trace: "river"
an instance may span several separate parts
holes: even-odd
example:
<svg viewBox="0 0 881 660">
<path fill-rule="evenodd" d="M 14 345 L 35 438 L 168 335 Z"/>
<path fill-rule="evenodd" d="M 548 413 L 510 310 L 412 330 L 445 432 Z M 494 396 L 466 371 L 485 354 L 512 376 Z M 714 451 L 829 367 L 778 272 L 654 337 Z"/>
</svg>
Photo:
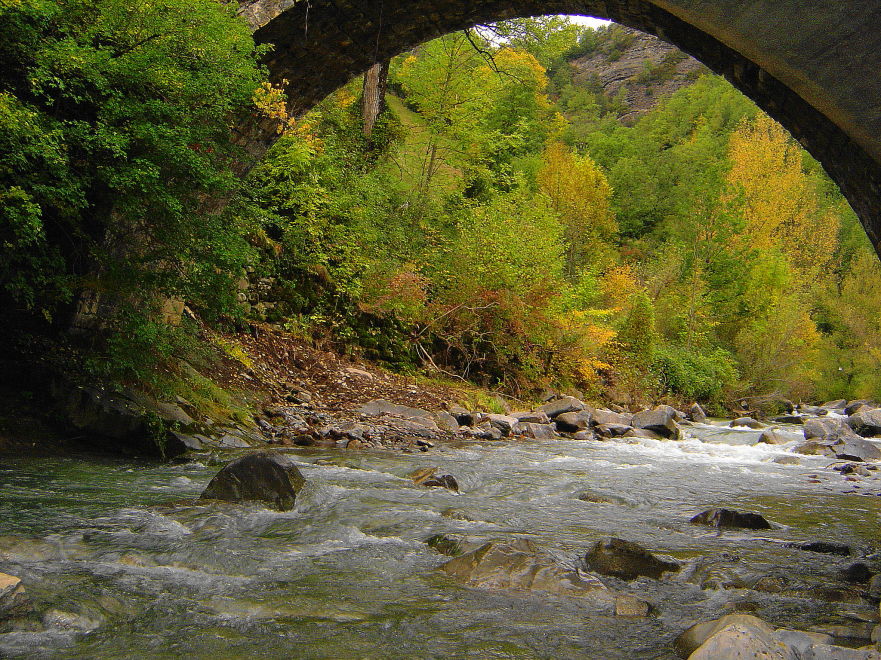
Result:
<svg viewBox="0 0 881 660">
<path fill-rule="evenodd" d="M 289 658 L 675 658 L 670 641 L 692 622 L 728 613 L 736 602 L 777 625 L 792 627 L 846 623 L 866 608 L 823 595 L 823 587 L 842 586 L 835 573 L 874 548 L 881 524 L 880 480 L 848 481 L 821 457 L 799 457 L 799 466 L 774 463 L 793 446 L 754 445 L 760 432 L 706 424 L 687 428 L 684 441 L 582 442 L 566 440 L 464 444 L 420 454 L 303 449 L 290 451 L 308 482 L 292 512 L 276 513 L 256 506 L 192 503 L 220 466 L 237 454 L 195 456 L 191 462 L 162 465 L 90 457 L 0 458 L 0 571 L 20 577 L 47 624 L 44 629 L 0 634 L 0 657 Z M 581 599 L 537 593 L 492 592 L 462 586 L 436 568 L 448 559 L 424 544 L 425 539 L 439 533 L 463 534 L 476 539 L 524 537 L 572 566 L 600 536 L 615 535 L 686 562 L 686 568 L 661 580 L 603 581 L 653 603 L 656 613 L 648 619 L 598 616 Z M 688 518 L 713 505 L 763 513 L 775 529 L 759 532 L 715 530 L 690 524 Z M 693 575 L 695 561 L 710 561 L 741 576 L 766 576 L 764 589 L 721 588 Z M 413 486 L 407 475 L 419 467 L 435 467 L 458 478 L 461 493 Z M 809 540 L 848 542 L 856 552 L 851 558 L 807 552 L 783 544 Z"/>
</svg>

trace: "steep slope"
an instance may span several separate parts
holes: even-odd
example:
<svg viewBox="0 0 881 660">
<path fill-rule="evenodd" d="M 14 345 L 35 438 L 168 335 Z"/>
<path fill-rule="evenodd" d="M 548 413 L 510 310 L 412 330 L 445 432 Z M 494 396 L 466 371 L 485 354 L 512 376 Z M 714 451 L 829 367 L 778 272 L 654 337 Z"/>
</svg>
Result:
<svg viewBox="0 0 881 660">
<path fill-rule="evenodd" d="M 592 51 L 570 61 L 573 84 L 621 101 L 626 108 L 622 108 L 620 118 L 623 123 L 631 124 L 679 89 L 691 84 L 702 74 L 709 71 L 702 64 L 671 45 L 655 37 L 619 26 L 604 34 Z"/>
</svg>

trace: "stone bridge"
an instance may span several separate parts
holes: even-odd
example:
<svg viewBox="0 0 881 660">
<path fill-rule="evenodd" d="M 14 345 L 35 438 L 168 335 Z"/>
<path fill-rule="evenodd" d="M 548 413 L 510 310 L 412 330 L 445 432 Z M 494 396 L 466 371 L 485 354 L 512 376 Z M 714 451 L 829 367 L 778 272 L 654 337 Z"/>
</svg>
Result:
<svg viewBox="0 0 881 660">
<path fill-rule="evenodd" d="M 240 11 L 251 24 L 258 42 L 275 44 L 265 61 L 275 81 L 286 79 L 293 112 L 303 112 L 379 60 L 387 59 L 435 37 L 479 24 L 512 18 L 550 14 L 578 14 L 605 18 L 659 37 L 675 45 L 724 76 L 791 132 L 822 164 L 852 204 L 877 251 L 881 254 L 881 4 L 875 0 L 240 0 Z"/>
</svg>

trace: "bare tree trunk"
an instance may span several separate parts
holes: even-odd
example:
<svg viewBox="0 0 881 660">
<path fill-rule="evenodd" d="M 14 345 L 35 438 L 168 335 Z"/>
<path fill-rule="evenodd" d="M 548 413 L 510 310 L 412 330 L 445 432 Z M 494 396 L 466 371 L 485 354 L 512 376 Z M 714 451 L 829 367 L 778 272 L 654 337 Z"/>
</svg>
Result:
<svg viewBox="0 0 881 660">
<path fill-rule="evenodd" d="M 370 138 L 378 117 L 385 108 L 385 96 L 387 79 L 389 68 L 389 61 L 386 61 L 374 64 L 364 75 L 363 81 L 362 98 L 363 133 L 366 138 Z"/>
</svg>

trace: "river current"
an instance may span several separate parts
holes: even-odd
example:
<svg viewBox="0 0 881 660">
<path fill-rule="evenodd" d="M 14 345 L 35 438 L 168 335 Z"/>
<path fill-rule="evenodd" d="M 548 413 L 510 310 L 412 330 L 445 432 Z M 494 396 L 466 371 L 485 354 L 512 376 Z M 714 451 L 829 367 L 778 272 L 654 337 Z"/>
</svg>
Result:
<svg viewBox="0 0 881 660">
<path fill-rule="evenodd" d="M 198 658 L 674 658 L 671 641 L 692 622 L 747 608 L 778 626 L 798 628 L 851 622 L 860 605 L 817 595 L 826 587 L 839 584 L 837 571 L 877 549 L 881 519 L 880 480 L 850 481 L 826 467 L 830 459 L 800 456 L 798 466 L 772 462 L 790 453 L 800 429 L 792 426 L 793 444 L 755 445 L 760 432 L 706 424 L 687 428 L 685 440 L 479 442 L 418 453 L 288 449 L 307 481 L 294 510 L 282 514 L 251 505 L 192 504 L 210 479 L 236 453 L 201 455 L 184 464 L 162 465 L 86 457 L 0 459 L 0 571 L 20 577 L 45 622 L 43 629 L 0 634 L 0 657 Z M 425 539 L 442 532 L 477 539 L 527 538 L 565 564 L 575 566 L 600 536 L 618 536 L 684 562 L 686 568 L 659 581 L 603 579 L 609 586 L 651 602 L 656 612 L 649 618 L 600 617 L 581 598 L 467 588 L 436 569 L 448 559 L 425 544 Z M 720 531 L 688 523 L 693 515 L 715 505 L 763 514 L 775 527 L 762 532 Z M 756 590 L 706 582 L 696 567 L 707 562 L 779 587 Z M 461 492 L 414 486 L 408 474 L 426 466 L 456 476 Z M 855 556 L 845 557 L 807 552 L 785 544 L 815 540 L 848 543 Z"/>
</svg>

